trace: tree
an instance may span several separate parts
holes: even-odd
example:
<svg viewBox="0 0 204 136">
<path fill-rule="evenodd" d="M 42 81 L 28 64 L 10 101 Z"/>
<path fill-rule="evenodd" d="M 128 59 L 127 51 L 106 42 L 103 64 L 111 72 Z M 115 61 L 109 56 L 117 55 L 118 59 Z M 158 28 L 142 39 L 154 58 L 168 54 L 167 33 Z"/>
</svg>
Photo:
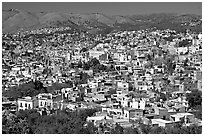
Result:
<svg viewBox="0 0 204 136">
<path fill-rule="evenodd" d="M 167 57 L 164 63 L 165 63 L 167 71 L 171 74 L 172 72 L 173 74 L 174 69 L 175 71 L 176 65 L 173 61 L 174 60 L 174 56 L 170 56 L 168 57 Z"/>
<path fill-rule="evenodd" d="M 148 133 L 153 134 L 164 134 L 164 130 L 165 132 L 164 128 L 160 127 L 155 126 L 157 127 L 152 127 L 150 132 Z"/>
<path fill-rule="evenodd" d="M 99 60 L 95 58 L 93 58 L 93 60 L 92 58 L 90 62 L 91 66 L 95 66 L 99 64 L 100 64 Z"/>
<path fill-rule="evenodd" d="M 80 134 L 95 134 L 97 130 L 97 127 L 94 126 L 93 122 L 88 122 L 85 127 L 80 130 Z"/>
<path fill-rule="evenodd" d="M 202 119 L 202 105 L 198 105 L 194 108 L 195 110 L 196 111 L 192 114 L 194 114 L 196 118 L 201 119 Z"/>
<path fill-rule="evenodd" d="M 13 118 L 8 118 L 8 116 L 3 116 L 4 124 L 2 124 L 2 133 L 7 134 L 26 134 L 31 133 L 31 128 L 30 128 L 26 119 L 21 119 L 14 115 L 14 116 L 11 117 Z"/>
<path fill-rule="evenodd" d="M 40 93 L 46 93 L 47 91 L 47 90 L 40 81 L 36 81 L 34 82 L 30 81 L 32 82 L 22 84 L 18 86 L 11 87 L 9 91 L 8 89 L 8 91 L 4 93 L 4 96 L 11 97 L 15 99 L 16 99 L 27 96 L 35 96 Z"/>
<path fill-rule="evenodd" d="M 196 89 L 194 89 L 190 91 L 192 92 L 188 94 L 187 95 L 187 100 L 190 108 L 194 109 L 197 107 L 195 106 L 202 105 L 202 92 Z"/>
<path fill-rule="evenodd" d="M 188 63 L 189 61 L 187 57 L 184 61 L 184 66 L 188 66 Z"/>
<path fill-rule="evenodd" d="M 81 61 L 81 59 L 78 63 L 78 68 L 82 68 L 83 64 Z"/>
<path fill-rule="evenodd" d="M 124 129 L 123 129 L 122 125 L 121 127 L 118 123 L 116 123 L 115 130 L 116 134 L 123 134 Z"/>
<path fill-rule="evenodd" d="M 149 125 L 142 124 L 139 126 L 142 133 L 147 134 L 150 132 L 151 128 L 151 126 Z"/>
<path fill-rule="evenodd" d="M 87 73 L 81 72 L 79 73 L 80 77 L 80 81 L 77 82 L 80 84 L 86 84 L 88 80 L 89 76 Z"/>
<path fill-rule="evenodd" d="M 129 127 L 124 129 L 124 134 L 139 134 L 139 133 L 137 128 Z"/>
</svg>

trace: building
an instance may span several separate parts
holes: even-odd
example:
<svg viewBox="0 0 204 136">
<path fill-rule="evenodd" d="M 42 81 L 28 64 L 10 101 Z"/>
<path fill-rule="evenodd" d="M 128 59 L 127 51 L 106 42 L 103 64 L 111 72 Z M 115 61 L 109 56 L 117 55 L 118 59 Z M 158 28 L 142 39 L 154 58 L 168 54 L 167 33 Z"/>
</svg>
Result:
<svg viewBox="0 0 204 136">
<path fill-rule="evenodd" d="M 30 97 L 26 97 L 22 98 L 19 98 L 17 101 L 18 112 L 20 110 L 33 109 L 34 107 L 34 102 L 32 98 Z"/>
<path fill-rule="evenodd" d="M 191 123 L 195 122 L 195 118 L 193 114 L 189 113 L 176 113 L 178 114 L 170 115 L 170 120 L 175 122 L 182 121 L 183 119 L 184 123 L 185 124 Z"/>
<path fill-rule="evenodd" d="M 151 119 L 151 124 L 154 126 L 165 127 L 173 125 L 173 123 L 174 122 L 161 119 Z"/>
<path fill-rule="evenodd" d="M 138 117 L 142 117 L 143 115 L 143 110 L 142 109 L 138 109 L 127 107 L 126 108 L 125 106 L 124 111 L 123 117 L 128 119 Z"/>
<path fill-rule="evenodd" d="M 99 56 L 103 55 L 101 54 L 105 54 L 105 52 L 104 51 L 90 50 L 89 51 L 89 57 L 95 58 L 99 59 Z"/>
<path fill-rule="evenodd" d="M 34 98 L 34 107 L 37 108 L 53 108 L 53 103 L 52 94 L 50 93 L 41 93 L 43 94 L 39 94 L 35 97 L 37 98 Z"/>
</svg>

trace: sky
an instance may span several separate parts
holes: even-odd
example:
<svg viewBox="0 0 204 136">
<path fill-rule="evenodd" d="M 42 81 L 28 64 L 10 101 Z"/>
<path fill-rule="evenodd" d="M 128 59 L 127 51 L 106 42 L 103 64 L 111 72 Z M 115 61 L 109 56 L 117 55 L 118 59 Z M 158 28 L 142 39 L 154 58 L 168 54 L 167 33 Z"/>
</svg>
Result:
<svg viewBox="0 0 204 136">
<path fill-rule="evenodd" d="M 102 13 L 110 15 L 127 15 L 140 14 L 161 13 L 171 13 L 188 14 L 186 13 L 202 15 L 202 3 L 200 2 L 3 2 L 2 4 L 2 8 L 3 10 L 12 9 L 18 9 L 32 12 L 36 12 L 49 11 L 49 12 L 64 11 L 71 13 Z"/>
</svg>

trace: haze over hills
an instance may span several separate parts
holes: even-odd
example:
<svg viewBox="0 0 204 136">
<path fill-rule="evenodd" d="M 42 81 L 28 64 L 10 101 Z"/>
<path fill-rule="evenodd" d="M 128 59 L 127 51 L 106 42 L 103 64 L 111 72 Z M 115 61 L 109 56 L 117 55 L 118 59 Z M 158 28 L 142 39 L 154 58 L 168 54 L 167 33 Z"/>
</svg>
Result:
<svg viewBox="0 0 204 136">
<path fill-rule="evenodd" d="M 168 13 L 164 13 L 144 15 L 137 15 L 137 14 L 129 16 L 115 15 L 111 16 L 100 13 L 93 13 L 79 14 L 64 12 L 29 12 L 16 9 L 9 10 L 2 10 L 2 27 L 3 32 L 7 32 L 14 33 L 21 29 L 26 30 L 31 30 L 40 28 L 45 27 L 62 27 L 69 26 L 69 27 L 83 30 L 91 32 L 103 32 L 108 33 L 115 30 L 135 30 L 155 27 L 159 29 L 174 29 L 180 31 L 187 29 L 192 29 L 196 31 L 202 31 L 201 26 L 202 28 L 202 21 L 200 15 L 188 14 L 179 15 L 179 14 Z"/>
</svg>

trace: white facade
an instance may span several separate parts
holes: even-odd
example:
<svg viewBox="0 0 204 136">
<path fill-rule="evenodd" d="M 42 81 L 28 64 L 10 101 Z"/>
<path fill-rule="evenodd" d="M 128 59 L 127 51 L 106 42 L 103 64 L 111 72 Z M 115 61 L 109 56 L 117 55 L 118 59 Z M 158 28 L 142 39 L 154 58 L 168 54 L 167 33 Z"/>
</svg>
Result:
<svg viewBox="0 0 204 136">
<path fill-rule="evenodd" d="M 152 125 L 157 125 L 161 127 L 164 127 L 168 125 L 166 124 L 171 124 L 172 122 L 173 121 L 169 121 L 161 119 L 152 119 L 151 122 L 152 120 Z"/>
<path fill-rule="evenodd" d="M 180 54 L 181 53 L 185 54 L 188 50 L 188 47 L 178 47 L 177 49 L 177 53 Z"/>
<path fill-rule="evenodd" d="M 53 108 L 53 103 L 52 94 L 50 93 L 41 93 L 43 94 L 38 94 L 35 100 L 35 107 L 42 108 L 49 108 L 47 107 L 52 108 Z"/>
<path fill-rule="evenodd" d="M 24 97 L 26 98 L 19 99 L 17 100 L 18 110 L 19 111 L 20 110 L 33 109 L 33 103 L 34 105 L 32 98 L 30 97 Z"/>
<path fill-rule="evenodd" d="M 98 82 L 96 81 L 88 81 L 88 84 L 90 88 L 97 88 L 98 86 Z"/>
<path fill-rule="evenodd" d="M 68 99 L 68 95 L 69 95 L 72 90 L 73 92 L 73 89 L 71 88 L 63 88 L 62 90 L 61 88 L 62 96 L 62 97 Z"/>
<path fill-rule="evenodd" d="M 129 88 L 129 84 L 126 82 L 124 82 L 120 81 L 122 82 L 117 82 L 117 87 L 123 89 L 128 89 Z"/>
<path fill-rule="evenodd" d="M 48 99 L 38 99 L 38 108 L 44 108 L 48 107 L 52 108 L 53 106 L 53 101 Z"/>
<path fill-rule="evenodd" d="M 132 108 L 139 109 L 143 109 L 144 110 L 145 109 L 146 101 L 144 100 L 135 100 L 135 98 L 133 98 L 133 100 L 130 104 L 131 109 Z"/>
<path fill-rule="evenodd" d="M 89 57 L 91 57 L 99 59 L 99 56 L 106 53 L 103 51 L 90 50 L 89 53 Z"/>
</svg>

